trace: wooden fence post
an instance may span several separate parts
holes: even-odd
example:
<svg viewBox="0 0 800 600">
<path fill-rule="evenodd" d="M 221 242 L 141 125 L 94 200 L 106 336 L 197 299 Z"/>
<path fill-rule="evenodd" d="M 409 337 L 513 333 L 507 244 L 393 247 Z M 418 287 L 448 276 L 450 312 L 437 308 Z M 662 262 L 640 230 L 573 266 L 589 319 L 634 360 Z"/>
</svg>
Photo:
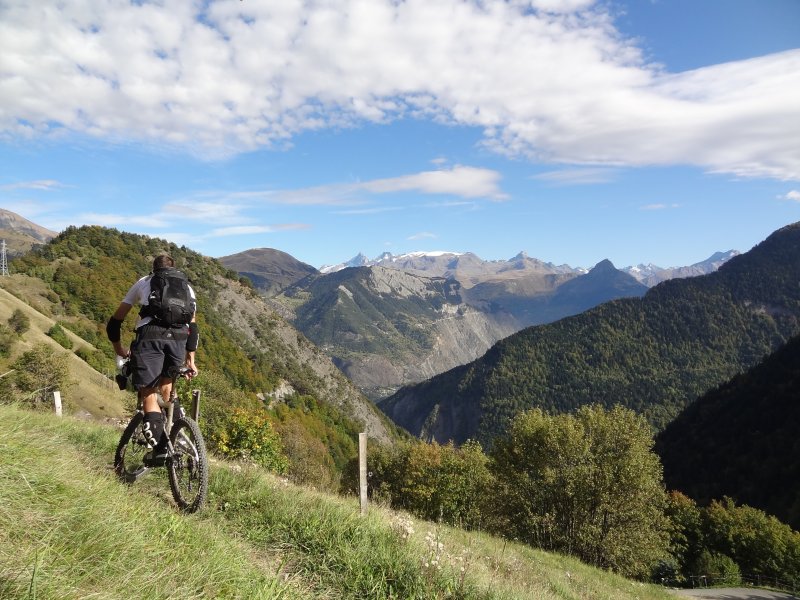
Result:
<svg viewBox="0 0 800 600">
<path fill-rule="evenodd" d="M 359 433 L 359 473 L 360 495 L 361 516 L 366 515 L 367 511 L 367 433 Z"/>
<path fill-rule="evenodd" d="M 56 416 L 61 417 L 62 415 L 62 402 L 61 398 L 60 391 L 53 391 L 54 408 Z"/>
<path fill-rule="evenodd" d="M 200 421 L 199 420 L 200 406 L 201 390 L 197 389 L 192 391 L 192 400 L 191 413 L 192 419 L 196 422 Z"/>
</svg>

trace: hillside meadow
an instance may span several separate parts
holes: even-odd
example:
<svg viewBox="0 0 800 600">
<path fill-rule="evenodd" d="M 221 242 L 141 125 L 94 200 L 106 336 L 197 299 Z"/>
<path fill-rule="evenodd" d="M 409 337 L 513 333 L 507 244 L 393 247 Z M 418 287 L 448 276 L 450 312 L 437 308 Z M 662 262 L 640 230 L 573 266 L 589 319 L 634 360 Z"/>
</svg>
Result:
<svg viewBox="0 0 800 600">
<path fill-rule="evenodd" d="M 372 505 L 366 517 L 361 517 L 357 501 L 298 487 L 254 467 L 216 460 L 212 462 L 210 502 L 202 513 L 185 517 L 171 503 L 165 475 L 157 471 L 130 488 L 116 481 L 110 464 L 120 430 L 100 423 L 0 406 L 0 565 L 0 597 L 49 599 L 108 598 L 375 598 L 554 599 L 663 600 L 674 597 L 665 589 L 637 582 L 587 566 L 574 559 L 540 551 L 479 532 L 464 532 Z"/>
</svg>

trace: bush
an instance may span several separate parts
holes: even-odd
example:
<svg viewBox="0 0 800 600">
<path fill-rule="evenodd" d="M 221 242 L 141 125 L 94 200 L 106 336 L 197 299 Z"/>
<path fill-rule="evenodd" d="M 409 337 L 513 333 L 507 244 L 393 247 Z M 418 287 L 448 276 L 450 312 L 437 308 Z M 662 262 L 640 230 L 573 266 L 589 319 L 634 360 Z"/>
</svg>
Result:
<svg viewBox="0 0 800 600">
<path fill-rule="evenodd" d="M 61 326 L 60 324 L 56 323 L 47 331 L 47 335 L 49 336 L 63 347 L 71 351 L 73 345 L 72 341 Z"/>
<path fill-rule="evenodd" d="M 293 483 L 311 486 L 321 490 L 334 491 L 338 488 L 338 480 L 336 466 L 328 450 L 323 442 L 315 437 L 299 421 L 293 420 L 285 423 L 280 423 L 276 425 L 282 443 L 283 451 L 287 459 L 287 467 L 286 474 Z"/>
<path fill-rule="evenodd" d="M 738 565 L 729 557 L 723 554 L 709 552 L 705 550 L 700 555 L 695 565 L 695 572 L 700 576 L 706 576 L 710 584 L 715 585 L 736 586 L 741 584 L 741 573 Z"/>
<path fill-rule="evenodd" d="M 0 357 L 8 357 L 10 354 L 12 349 L 18 338 L 17 334 L 10 328 L 0 323 Z"/>
<path fill-rule="evenodd" d="M 53 391 L 58 390 L 63 392 L 71 386 L 67 356 L 63 353 L 58 353 L 45 343 L 39 343 L 29 351 L 24 353 L 14 364 L 14 382 L 21 399 L 36 408 L 49 404 L 49 398 Z"/>
<path fill-rule="evenodd" d="M 436 443 L 428 444 L 417 441 L 405 444 L 397 448 L 389 448 L 379 445 L 370 445 L 367 458 L 369 478 L 368 492 L 375 501 L 387 501 L 393 508 L 405 510 L 420 518 L 435 521 L 439 521 L 469 529 L 480 527 L 486 520 L 486 504 L 494 500 L 490 494 L 494 481 L 488 467 L 488 459 L 477 442 L 469 441 L 459 448 L 452 444 L 442 445 Z M 342 489 L 351 492 L 357 490 L 358 484 L 357 458 L 348 465 L 343 478 Z"/>
<path fill-rule="evenodd" d="M 82 345 L 81 347 L 75 350 L 75 354 L 97 371 L 101 373 L 108 373 L 114 371 L 114 364 L 104 352 L 96 349 L 91 349 Z"/>
<path fill-rule="evenodd" d="M 18 398 L 18 394 L 11 377 L 7 375 L 4 377 L 0 377 L 0 404 L 14 404 Z"/>
<path fill-rule="evenodd" d="M 8 326 L 18 335 L 22 335 L 30 329 L 30 318 L 20 309 L 15 309 L 8 321 Z"/>
<path fill-rule="evenodd" d="M 288 465 L 287 460 L 283 452 L 281 441 L 274 429 L 265 411 L 248 409 L 243 407 L 232 408 L 227 424 L 228 428 L 215 434 L 213 441 L 215 449 L 229 459 L 239 459 L 251 461 L 274 472 L 281 474 L 285 473 Z"/>
</svg>

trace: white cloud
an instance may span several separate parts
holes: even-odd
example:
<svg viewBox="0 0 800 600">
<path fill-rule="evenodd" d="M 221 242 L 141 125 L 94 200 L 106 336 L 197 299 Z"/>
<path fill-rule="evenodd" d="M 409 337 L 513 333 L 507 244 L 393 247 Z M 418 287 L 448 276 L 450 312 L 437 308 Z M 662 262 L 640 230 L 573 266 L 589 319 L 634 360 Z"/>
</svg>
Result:
<svg viewBox="0 0 800 600">
<path fill-rule="evenodd" d="M 537 174 L 531 178 L 557 185 L 582 185 L 589 184 L 606 183 L 614 181 L 619 171 L 618 169 L 601 167 L 583 167 L 585 168 L 564 169 Z"/>
<path fill-rule="evenodd" d="M 675 203 L 671 204 L 659 203 L 654 203 L 652 204 L 644 205 L 640 207 L 640 210 L 651 211 L 655 211 L 680 208 L 680 204 Z"/>
<path fill-rule="evenodd" d="M 222 228 L 218 228 L 211 231 L 209 235 L 211 237 L 220 237 L 231 236 L 248 235 L 266 233 L 271 233 L 275 230 L 269 226 L 249 225 L 251 226 L 234 226 Z"/>
<path fill-rule="evenodd" d="M 66 3 L 6 2 L 0 8 L 0 139 L 27 139 L 45 135 L 64 136 L 72 132 L 114 140 L 138 140 L 158 145 L 174 144 L 214 156 L 283 144 L 302 131 L 413 117 L 484 128 L 486 146 L 502 153 L 577 165 L 646 165 L 695 164 L 711 171 L 786 179 L 800 178 L 800 49 L 671 75 L 644 61 L 640 49 L 616 30 L 604 4 L 586 0 L 437 0 L 244 1 L 132 3 L 120 0 L 90 0 Z"/>
<path fill-rule="evenodd" d="M 796 190 L 792 190 L 784 195 L 779 197 L 780 199 L 792 201 L 800 202 L 800 191 Z"/>
<path fill-rule="evenodd" d="M 0 185 L 0 190 L 9 190 L 7 191 L 22 189 L 28 190 L 49 191 L 56 189 L 68 187 L 67 185 L 55 180 L 36 180 L 32 181 L 18 182 L 10 184 Z"/>
<path fill-rule="evenodd" d="M 212 202 L 196 199 L 192 201 L 182 201 L 169 203 L 164 206 L 157 218 L 168 220 L 182 219 L 217 224 L 225 223 L 230 224 L 239 223 L 246 219 L 241 213 L 245 206 L 241 204 L 232 203 L 227 199 Z"/>
<path fill-rule="evenodd" d="M 231 198 L 241 198 L 245 196 L 250 200 L 256 200 L 269 203 L 299 205 L 327 205 L 334 206 L 364 204 L 366 195 L 406 192 L 415 192 L 420 194 L 445 195 L 476 199 L 483 198 L 498 201 L 507 199 L 508 195 L 503 192 L 499 185 L 502 176 L 498 171 L 482 168 L 457 165 L 448 169 L 429 171 L 389 178 L 290 190 L 252 192 L 231 194 Z M 354 209 L 340 212 L 350 214 L 388 210 L 368 207 L 363 209 Z"/>
<path fill-rule="evenodd" d="M 408 237 L 407 240 L 414 241 L 424 239 L 435 239 L 438 237 L 436 234 L 429 232 L 422 232 L 415 234 Z"/>
<path fill-rule="evenodd" d="M 308 224 L 296 223 L 290 224 L 266 225 L 257 225 L 235 226 L 214 229 L 208 235 L 208 237 L 221 237 L 270 233 L 274 233 L 280 231 L 308 229 L 310 227 Z"/>
<path fill-rule="evenodd" d="M 359 209 L 338 210 L 333 212 L 334 214 L 345 215 L 354 215 L 377 214 L 402 210 L 402 207 L 383 206 L 385 207 L 375 207 Z"/>
<path fill-rule="evenodd" d="M 97 225 L 107 227 L 125 228 L 132 225 L 157 228 L 170 226 L 172 223 L 161 215 L 126 215 L 110 213 L 83 213 L 75 217 L 75 222 L 87 225 Z"/>
<path fill-rule="evenodd" d="M 372 192 L 383 193 L 410 191 L 416 191 L 429 194 L 445 194 L 458 196 L 466 198 L 487 198 L 495 200 L 503 200 L 509 197 L 499 189 L 500 172 L 487 169 L 463 166 L 456 166 L 450 169 L 430 171 L 399 177 L 369 181 L 358 185 L 358 188 Z"/>
</svg>

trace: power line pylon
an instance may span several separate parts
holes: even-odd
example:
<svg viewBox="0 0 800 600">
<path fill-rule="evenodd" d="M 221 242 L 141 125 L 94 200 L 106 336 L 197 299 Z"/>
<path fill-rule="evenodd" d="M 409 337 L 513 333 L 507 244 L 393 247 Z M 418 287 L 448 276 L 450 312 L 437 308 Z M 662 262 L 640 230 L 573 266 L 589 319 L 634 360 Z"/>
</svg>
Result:
<svg viewBox="0 0 800 600">
<path fill-rule="evenodd" d="M 3 239 L 0 245 L 1 250 L 0 263 L 0 276 L 9 276 L 7 261 L 6 241 Z"/>
</svg>

